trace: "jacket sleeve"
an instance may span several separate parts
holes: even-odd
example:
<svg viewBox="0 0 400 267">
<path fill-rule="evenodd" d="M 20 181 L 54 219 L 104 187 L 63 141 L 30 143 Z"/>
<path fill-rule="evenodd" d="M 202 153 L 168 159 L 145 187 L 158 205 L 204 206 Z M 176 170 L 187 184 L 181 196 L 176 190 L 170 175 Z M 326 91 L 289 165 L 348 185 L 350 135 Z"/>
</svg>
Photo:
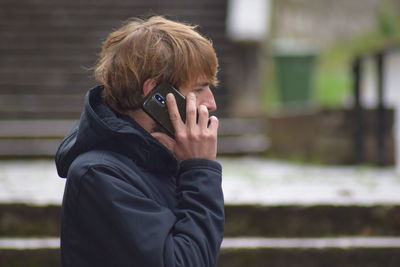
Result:
<svg viewBox="0 0 400 267">
<path fill-rule="evenodd" d="M 172 233 L 168 236 L 166 246 L 166 266 L 215 266 L 223 236 L 224 212 L 224 206 L 221 185 L 221 167 L 217 162 L 200 159 L 192 159 L 182 162 L 178 182 L 178 204 L 175 213 L 177 220 L 174 225 Z"/>
<path fill-rule="evenodd" d="M 217 162 L 199 159 L 191 159 L 181 163 L 180 173 L 178 179 L 177 193 L 178 203 L 173 210 L 160 205 L 156 202 L 138 186 L 133 186 L 120 178 L 125 174 L 109 166 L 99 165 L 89 167 L 80 180 L 77 212 L 83 226 L 86 230 L 85 234 L 97 243 L 92 245 L 101 253 L 97 257 L 107 259 L 111 257 L 106 253 L 113 253 L 113 266 L 184 267 L 199 266 L 215 266 L 223 235 L 224 213 L 224 206 L 221 185 L 221 166 Z"/>
</svg>

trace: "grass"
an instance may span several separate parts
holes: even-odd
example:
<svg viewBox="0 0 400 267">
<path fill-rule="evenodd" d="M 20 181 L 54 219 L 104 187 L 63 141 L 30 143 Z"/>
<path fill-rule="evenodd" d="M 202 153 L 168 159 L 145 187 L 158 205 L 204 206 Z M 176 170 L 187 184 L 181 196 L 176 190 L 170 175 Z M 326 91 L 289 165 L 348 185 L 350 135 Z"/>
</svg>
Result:
<svg viewBox="0 0 400 267">
<path fill-rule="evenodd" d="M 342 106 L 345 99 L 351 94 L 352 86 L 352 79 L 351 74 L 348 67 L 344 64 L 342 65 L 332 66 L 323 62 L 319 62 L 319 66 L 316 67 L 315 88 L 314 92 L 315 100 L 318 106 L 325 107 L 333 108 Z"/>
</svg>

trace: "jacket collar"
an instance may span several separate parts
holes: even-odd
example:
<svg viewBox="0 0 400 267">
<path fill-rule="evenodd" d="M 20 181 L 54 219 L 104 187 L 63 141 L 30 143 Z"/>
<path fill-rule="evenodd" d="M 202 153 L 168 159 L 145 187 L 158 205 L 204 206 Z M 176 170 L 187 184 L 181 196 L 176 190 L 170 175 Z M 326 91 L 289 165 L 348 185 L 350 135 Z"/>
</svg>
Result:
<svg viewBox="0 0 400 267">
<path fill-rule="evenodd" d="M 167 172 L 172 174 L 177 173 L 179 164 L 171 152 L 154 138 L 134 120 L 127 116 L 119 114 L 111 109 L 103 103 L 101 96 L 103 90 L 103 86 L 98 86 L 93 88 L 86 94 L 85 101 L 85 107 L 78 124 L 64 139 L 57 152 L 56 159 L 57 168 L 60 176 L 65 177 L 72 162 L 78 155 L 91 150 L 110 150 L 124 155 L 132 160 L 142 168 L 153 172 L 162 173 Z"/>
</svg>

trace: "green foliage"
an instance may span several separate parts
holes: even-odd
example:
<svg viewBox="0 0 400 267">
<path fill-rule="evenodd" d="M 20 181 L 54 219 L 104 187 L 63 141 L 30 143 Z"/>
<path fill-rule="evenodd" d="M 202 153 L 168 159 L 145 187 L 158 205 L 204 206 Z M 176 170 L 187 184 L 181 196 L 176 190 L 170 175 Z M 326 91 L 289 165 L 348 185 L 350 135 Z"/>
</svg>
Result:
<svg viewBox="0 0 400 267">
<path fill-rule="evenodd" d="M 359 36 L 355 36 L 352 40 L 344 41 L 334 44 L 328 49 L 321 52 L 318 56 L 315 67 L 314 86 L 314 102 L 317 106 L 330 108 L 341 107 L 344 101 L 352 92 L 352 72 L 351 68 L 353 60 L 358 56 L 372 55 L 378 52 L 396 45 L 400 45 L 400 16 L 396 11 L 389 1 L 383 1 L 378 9 L 375 17 L 376 27 L 371 31 Z M 264 82 L 264 87 L 267 89 L 263 95 L 264 111 L 273 110 L 281 105 L 279 98 L 279 90 L 276 83 L 277 76 L 272 66 L 266 76 L 268 78 Z"/>
<path fill-rule="evenodd" d="M 380 8 L 378 12 L 377 18 L 378 20 L 378 28 L 383 35 L 384 36 L 388 38 L 395 38 L 399 34 L 400 28 L 399 18 L 394 11 L 394 10 L 386 1 Z"/>
<path fill-rule="evenodd" d="M 371 55 L 377 52 L 392 46 L 400 44 L 400 16 L 395 13 L 393 8 L 388 2 L 384 2 L 378 10 L 376 18 L 376 29 L 370 32 L 354 38 L 350 41 L 335 45 L 321 54 L 319 60 L 316 71 L 316 87 L 315 94 L 317 102 L 320 106 L 327 107 L 333 107 L 340 106 L 344 98 L 351 93 L 352 83 L 351 64 L 355 57 L 367 55 Z"/>
<path fill-rule="evenodd" d="M 332 107 L 332 108 L 340 106 L 342 102 L 344 97 L 349 93 L 349 88 L 351 88 L 351 78 L 345 68 L 336 68 L 330 69 L 326 67 L 321 67 L 318 71 L 316 75 L 316 85 L 315 98 L 317 102 L 320 106 L 327 107 Z"/>
<path fill-rule="evenodd" d="M 265 88 L 262 95 L 261 99 L 262 111 L 266 112 L 267 113 L 279 107 L 280 103 L 278 93 L 278 87 L 277 89 L 275 70 L 273 64 L 269 64 L 266 69 L 267 69 L 266 73 L 263 76 L 262 83 L 262 87 Z"/>
</svg>

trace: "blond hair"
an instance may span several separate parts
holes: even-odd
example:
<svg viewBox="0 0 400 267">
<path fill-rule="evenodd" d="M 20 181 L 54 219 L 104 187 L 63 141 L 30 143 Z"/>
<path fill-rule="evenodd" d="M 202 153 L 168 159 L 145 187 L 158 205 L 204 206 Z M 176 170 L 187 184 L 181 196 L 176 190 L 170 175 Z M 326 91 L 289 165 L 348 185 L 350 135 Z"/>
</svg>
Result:
<svg viewBox="0 0 400 267">
<path fill-rule="evenodd" d="M 202 78 L 213 84 L 217 83 L 216 75 L 218 67 L 218 62 L 215 51 L 210 41 L 195 31 L 196 26 L 175 22 L 159 16 L 155 16 L 147 20 L 135 19 L 129 21 L 120 28 L 110 34 L 103 44 L 99 60 L 95 68 L 95 79 L 104 86 L 103 99 L 111 108 L 121 112 L 139 108 L 143 100 L 143 94 L 142 90 L 144 82 L 148 79 L 155 79 L 156 83 L 167 82 L 178 88 L 196 80 Z"/>
</svg>

